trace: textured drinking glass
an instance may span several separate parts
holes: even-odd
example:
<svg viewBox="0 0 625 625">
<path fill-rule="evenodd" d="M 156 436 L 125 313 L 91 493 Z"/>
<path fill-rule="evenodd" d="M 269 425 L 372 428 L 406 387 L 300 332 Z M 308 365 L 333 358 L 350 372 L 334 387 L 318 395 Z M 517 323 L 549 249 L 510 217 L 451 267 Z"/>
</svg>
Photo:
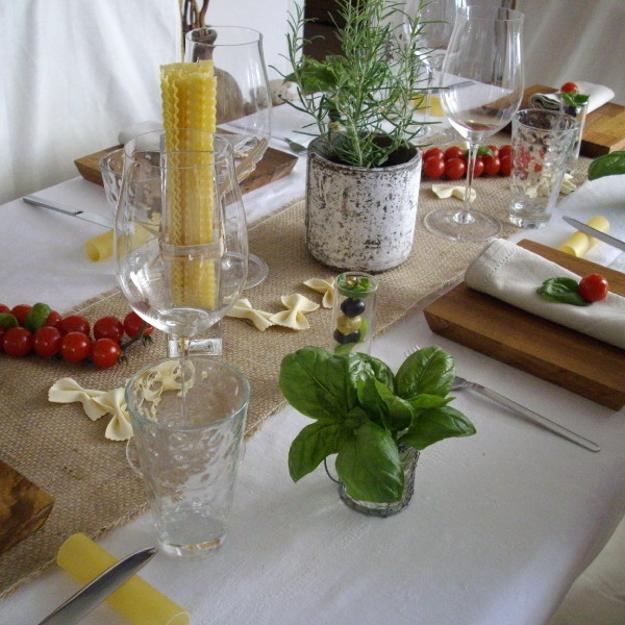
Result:
<svg viewBox="0 0 625 625">
<path fill-rule="evenodd" d="M 184 361 L 169 359 L 142 369 L 130 379 L 126 387 L 126 401 L 132 424 L 139 465 L 144 478 L 160 545 L 166 553 L 179 556 L 201 555 L 219 547 L 224 541 L 240 456 L 250 390 L 248 381 L 239 371 L 218 359 L 198 356 Z"/>
<path fill-rule="evenodd" d="M 372 339 L 375 332 L 376 311 L 375 307 L 376 301 L 377 283 L 374 277 L 368 274 L 360 272 L 347 272 L 341 274 L 336 278 L 334 286 L 335 292 L 335 298 L 333 310 L 333 336 L 334 352 L 338 354 L 345 354 L 353 351 L 370 354 Z"/>
<path fill-rule="evenodd" d="M 121 191 L 123 168 L 124 149 L 120 148 L 107 153 L 100 161 L 100 169 L 106 198 L 110 205 L 116 210 Z"/>
<path fill-rule="evenodd" d="M 512 122 L 512 169 L 510 181 L 512 196 L 512 200 L 509 211 L 509 220 L 518 227 L 537 228 L 547 225 L 559 193 L 561 182 L 579 130 L 579 123 L 572 116 L 562 113 L 540 109 L 523 109 L 515 115 Z"/>
<path fill-rule="evenodd" d="M 582 139 L 586 117 L 588 112 L 588 102 L 583 104 L 578 106 L 569 106 L 563 105 L 563 111 L 573 117 L 578 123 L 578 128 L 576 132 L 575 140 L 569 157 L 566 164 L 566 169 L 570 174 L 576 167 L 580 152 Z"/>
</svg>

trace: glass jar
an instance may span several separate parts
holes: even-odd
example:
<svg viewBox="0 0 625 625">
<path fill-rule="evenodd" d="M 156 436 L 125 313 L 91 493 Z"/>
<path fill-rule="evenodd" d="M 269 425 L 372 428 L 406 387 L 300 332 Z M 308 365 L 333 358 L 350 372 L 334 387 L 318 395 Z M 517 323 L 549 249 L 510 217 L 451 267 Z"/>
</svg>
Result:
<svg viewBox="0 0 625 625">
<path fill-rule="evenodd" d="M 352 498 L 347 493 L 344 485 L 340 483 L 339 490 L 340 497 L 346 505 L 356 511 L 369 516 L 387 517 L 398 513 L 407 507 L 410 502 L 414 492 L 414 487 L 415 471 L 419 456 L 419 452 L 413 448 L 401 444 L 399 448 L 400 458 L 404 472 L 404 489 L 402 497 L 399 501 L 388 503 L 376 503 L 358 500 Z"/>
<path fill-rule="evenodd" d="M 337 277 L 334 284 L 335 294 L 333 313 L 332 335 L 334 347 L 333 351 L 337 354 L 345 354 L 355 351 L 370 354 L 372 338 L 375 332 L 375 304 L 377 288 L 377 282 L 375 278 L 367 273 L 357 272 L 344 272 Z"/>
</svg>

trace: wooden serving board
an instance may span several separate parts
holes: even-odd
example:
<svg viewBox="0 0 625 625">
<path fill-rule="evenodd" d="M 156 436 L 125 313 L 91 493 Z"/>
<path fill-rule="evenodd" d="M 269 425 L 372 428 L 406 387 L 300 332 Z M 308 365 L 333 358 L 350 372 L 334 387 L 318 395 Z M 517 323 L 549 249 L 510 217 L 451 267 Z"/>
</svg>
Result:
<svg viewBox="0 0 625 625">
<path fill-rule="evenodd" d="M 619 409 L 625 405 L 625 351 L 613 346 L 536 316 L 470 288 L 462 283 L 427 307 L 424 312 L 428 324 L 434 332 L 498 360 L 528 372 L 610 408 Z M 607 268 L 528 240 L 522 240 L 519 245 L 581 275 L 598 272 L 607 277 L 612 291 L 625 296 L 625 274 Z"/>
<path fill-rule="evenodd" d="M 253 173 L 240 184 L 242 192 L 246 193 L 286 176 L 290 173 L 298 160 L 297 156 L 269 147 Z M 120 144 L 77 159 L 74 162 L 81 176 L 87 180 L 96 184 L 103 185 L 99 164 L 103 156 L 112 151 L 121 147 Z"/>
<path fill-rule="evenodd" d="M 40 528 L 46 521 L 51 511 L 54 501 L 53 497 L 30 481 L 4 462 L 0 461 L 0 553 L 2 553 Z"/>
<path fill-rule="evenodd" d="M 580 152 L 585 156 L 594 158 L 616 150 L 625 149 L 625 106 L 609 102 L 588 114 L 585 123 Z M 525 90 L 521 108 L 528 107 L 529 99 L 534 93 L 554 93 L 556 89 L 542 85 L 534 85 Z"/>
</svg>

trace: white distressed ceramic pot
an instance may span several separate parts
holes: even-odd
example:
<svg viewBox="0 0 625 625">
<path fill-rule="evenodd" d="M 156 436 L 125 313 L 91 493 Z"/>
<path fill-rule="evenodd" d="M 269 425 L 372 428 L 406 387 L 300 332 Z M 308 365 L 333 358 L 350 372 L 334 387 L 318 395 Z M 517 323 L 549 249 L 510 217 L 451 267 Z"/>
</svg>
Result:
<svg viewBox="0 0 625 625">
<path fill-rule="evenodd" d="M 421 171 L 421 157 L 418 150 L 410 151 L 405 162 L 377 168 L 359 168 L 336 163 L 322 156 L 320 139 L 315 139 L 309 148 L 306 195 L 306 245 L 313 257 L 326 265 L 343 270 L 378 272 L 393 268 L 405 261 L 411 252 L 416 221 Z"/>
</svg>

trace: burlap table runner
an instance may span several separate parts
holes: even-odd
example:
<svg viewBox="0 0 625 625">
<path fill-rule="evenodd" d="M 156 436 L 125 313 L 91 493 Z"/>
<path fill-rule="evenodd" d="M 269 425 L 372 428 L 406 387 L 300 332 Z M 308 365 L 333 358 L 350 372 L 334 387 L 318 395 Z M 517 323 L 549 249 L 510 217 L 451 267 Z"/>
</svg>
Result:
<svg viewBox="0 0 625 625">
<path fill-rule="evenodd" d="M 133 347 L 128 365 L 100 371 L 88 365 L 80 366 L 33 357 L 12 360 L 4 356 L 0 357 L 0 457 L 57 498 L 53 510 L 44 528 L 0 556 L 0 597 L 4 596 L 20 583 L 38 573 L 54 560 L 58 547 L 71 533 L 80 531 L 94 537 L 109 529 L 123 524 L 147 508 L 142 482 L 127 466 L 124 444 L 107 441 L 104 436 L 108 415 L 94 423 L 85 416 L 79 404 L 50 404 L 47 399 L 48 388 L 59 378 L 70 375 L 86 388 L 109 389 L 123 385 L 126 378 L 143 365 L 165 355 L 165 336 L 155 333 L 155 343 L 149 348 Z M 285 354 L 305 345 L 331 345 L 331 311 L 321 309 L 308 316 L 312 328 L 299 333 L 275 326 L 262 333 L 241 320 L 227 319 L 224 326 L 226 360 L 240 367 L 251 379 L 252 395 L 248 420 L 248 436 L 258 429 L 264 420 L 283 406 L 276 380 L 280 362 Z M 454 242 L 433 236 L 418 225 L 412 256 L 400 267 L 381 274 L 377 310 L 378 333 L 384 332 L 427 295 L 458 279 L 482 248 L 484 244 Z M 250 232 L 250 249 L 266 260 L 270 268 L 270 276 L 265 282 L 246 294 L 255 306 L 270 311 L 280 311 L 280 296 L 298 291 L 318 302 L 321 297 L 301 284 L 310 277 L 328 278 L 337 274 L 313 260 L 307 253 L 304 242 L 304 201 L 299 201 L 255 226 Z M 504 219 L 509 198 L 507 181 L 495 178 L 478 181 L 478 202 L 480 209 Z M 91 320 L 111 314 L 123 317 L 129 308 L 121 294 L 115 292 L 85 303 L 81 308 Z M 458 199 L 436 200 L 430 190 L 431 184 L 424 180 L 422 184 L 419 211 L 421 217 L 430 210 L 447 205 L 459 207 Z M 514 229 L 506 226 L 504 235 Z"/>
</svg>

